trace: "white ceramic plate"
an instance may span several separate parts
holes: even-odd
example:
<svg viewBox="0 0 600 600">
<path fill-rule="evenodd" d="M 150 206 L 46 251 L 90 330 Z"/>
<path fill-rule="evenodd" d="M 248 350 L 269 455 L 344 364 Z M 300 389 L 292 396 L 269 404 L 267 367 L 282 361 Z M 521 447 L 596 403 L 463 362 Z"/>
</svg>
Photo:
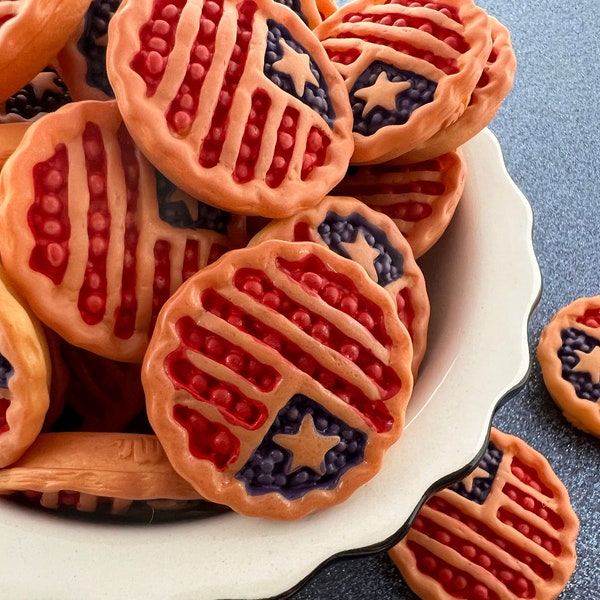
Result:
<svg viewBox="0 0 600 600">
<path fill-rule="evenodd" d="M 250 599 L 271 597 L 293 589 L 329 558 L 348 552 L 366 552 L 385 547 L 398 537 L 428 493 L 462 474 L 475 462 L 487 441 L 491 418 L 499 403 L 523 384 L 530 365 L 526 324 L 540 292 L 541 281 L 531 242 L 532 216 L 529 205 L 507 174 L 496 139 L 487 129 L 464 146 L 469 172 L 464 195 L 448 232 L 422 262 L 428 282 L 432 308 L 429 349 L 408 410 L 406 430 L 398 443 L 388 452 L 382 471 L 345 503 L 296 522 L 273 522 L 226 514 L 198 521 L 134 526 L 73 521 L 28 510 L 4 500 L 0 502 L 1 594 L 12 599 L 29 598 L 159 599 Z"/>
</svg>

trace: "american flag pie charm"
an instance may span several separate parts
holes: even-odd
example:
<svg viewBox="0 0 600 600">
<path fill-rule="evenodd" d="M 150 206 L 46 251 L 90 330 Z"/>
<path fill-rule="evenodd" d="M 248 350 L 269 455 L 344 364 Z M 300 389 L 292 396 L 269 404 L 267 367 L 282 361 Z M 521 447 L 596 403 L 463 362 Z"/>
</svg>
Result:
<svg viewBox="0 0 600 600">
<path fill-rule="evenodd" d="M 434 600 L 487 600 L 548 599 L 557 597 L 567 583 L 575 567 L 575 545 L 579 524 L 566 489 L 544 457 L 520 439 L 492 428 L 488 447 L 475 469 L 463 480 L 431 496 L 421 509 L 407 535 L 389 553 L 409 586 L 419 597 Z"/>
<path fill-rule="evenodd" d="M 338 254 L 363 266 L 370 278 L 386 290 L 396 305 L 399 318 L 407 328 L 413 343 L 413 373 L 415 379 L 426 349 L 430 307 L 424 276 L 415 260 L 410 246 L 392 220 L 385 215 L 373 210 L 355 198 L 328 196 L 313 209 L 302 211 L 292 217 L 272 221 L 261 231 L 250 240 L 249 245 L 255 245 L 267 239 L 278 239 L 297 242 L 313 242 L 322 244 Z"/>
<path fill-rule="evenodd" d="M 292 10 L 269 0 L 175 0 L 125 0 L 110 21 L 107 60 L 108 74 L 127 127 L 144 153 L 156 167 L 186 192 L 213 205 L 242 214 L 279 218 L 315 204 L 342 178 L 352 152 L 351 111 L 343 81 L 330 62 L 317 38 Z"/>
<path fill-rule="evenodd" d="M 354 0 L 337 11 L 314 30 L 322 42 L 331 60 L 344 78 L 353 112 L 355 149 L 351 162 L 355 164 L 375 163 L 393 159 L 405 153 L 454 121 L 461 115 L 480 76 L 491 49 L 491 36 L 487 13 L 469 0 L 445 0 L 441 2 L 402 0 Z"/>
<path fill-rule="evenodd" d="M 561 410 L 566 419 L 578 428 L 600 438 L 600 296 L 579 298 L 557 311 L 542 332 L 537 349 L 537 355 L 546 387 L 551 397 Z"/>
<path fill-rule="evenodd" d="M 393 301 L 360 267 L 319 244 L 268 240 L 250 248 L 233 250 L 183 284 L 164 306 L 146 354 L 142 375 L 149 420 L 175 469 L 192 484 L 202 497 L 247 515 L 290 520 L 342 501 L 379 471 L 385 451 L 402 433 L 406 406 L 412 392 L 412 345 L 406 329 L 399 321 Z"/>
<path fill-rule="evenodd" d="M 3 198 L 0 229 L 3 237 L 2 258 L 9 278 L 40 319 L 68 342 L 111 359 L 129 362 L 141 362 L 158 312 L 165 301 L 183 280 L 217 258 L 231 246 L 228 229 L 233 221 L 230 214 L 200 202 L 181 191 L 154 169 L 140 153 L 122 121 L 117 105 L 114 101 L 84 101 L 70 104 L 32 124 L 20 146 L 3 167 L 0 177 Z"/>
</svg>

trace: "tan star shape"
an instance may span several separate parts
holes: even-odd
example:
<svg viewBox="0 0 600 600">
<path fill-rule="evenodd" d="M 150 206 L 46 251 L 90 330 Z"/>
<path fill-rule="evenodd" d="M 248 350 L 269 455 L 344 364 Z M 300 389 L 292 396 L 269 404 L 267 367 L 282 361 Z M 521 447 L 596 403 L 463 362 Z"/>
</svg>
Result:
<svg viewBox="0 0 600 600">
<path fill-rule="evenodd" d="M 320 434 L 316 429 L 311 414 L 306 414 L 303 419 L 300 427 L 297 433 L 293 434 L 277 434 L 272 438 L 275 443 L 292 452 L 292 461 L 288 472 L 292 472 L 298 468 L 303 466 L 307 466 L 322 475 L 323 473 L 324 457 L 327 452 L 339 444 L 341 438 L 338 435 L 328 436 Z"/>
<path fill-rule="evenodd" d="M 600 383 L 600 346 L 595 346 L 591 352 L 587 353 L 579 350 L 575 350 L 575 354 L 579 357 L 579 362 L 573 367 L 573 371 L 580 372 L 584 372 L 589 374 L 594 385 Z"/>
<path fill-rule="evenodd" d="M 479 478 L 488 478 L 490 474 L 486 470 L 479 466 L 477 466 L 471 473 L 462 480 L 462 484 L 463 484 L 467 493 L 471 493 L 473 488 L 474 483 L 474 479 Z"/>
<path fill-rule="evenodd" d="M 199 215 L 198 200 L 194 198 L 177 187 L 168 197 L 167 200 L 168 203 L 174 203 L 183 202 L 187 208 L 190 215 L 193 221 L 197 220 Z"/>
<path fill-rule="evenodd" d="M 283 57 L 272 64 L 273 68 L 283 73 L 287 74 L 291 77 L 296 93 L 300 98 L 303 94 L 306 83 L 311 83 L 317 86 L 320 84 L 310 68 L 310 56 L 303 52 L 297 52 L 282 39 L 280 43 L 283 51 Z"/>
<path fill-rule="evenodd" d="M 389 80 L 385 71 L 382 71 L 373 85 L 361 89 L 355 92 L 355 96 L 365 102 L 362 114 L 363 117 L 374 109 L 375 107 L 380 106 L 385 110 L 392 111 L 396 109 L 396 96 L 411 87 L 410 81 L 393 82 Z"/>
<path fill-rule="evenodd" d="M 378 276 L 374 262 L 380 254 L 380 251 L 369 245 L 362 231 L 359 231 L 354 242 L 343 242 L 339 244 L 348 254 L 350 258 L 364 267 L 371 279 L 377 282 Z"/>
</svg>

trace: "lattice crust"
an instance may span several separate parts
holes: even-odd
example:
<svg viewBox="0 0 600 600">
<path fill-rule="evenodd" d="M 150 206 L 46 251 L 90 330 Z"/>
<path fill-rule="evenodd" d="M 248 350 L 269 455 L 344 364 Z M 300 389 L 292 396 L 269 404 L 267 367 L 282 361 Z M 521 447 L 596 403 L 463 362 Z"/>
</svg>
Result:
<svg viewBox="0 0 600 600">
<path fill-rule="evenodd" d="M 318 244 L 269 240 L 250 248 L 232 251 L 185 283 L 164 307 L 147 353 L 142 375 L 149 419 L 176 470 L 191 482 L 202 496 L 244 514 L 291 520 L 342 500 L 379 470 L 384 452 L 401 435 L 406 405 L 412 391 L 412 344 L 389 295 L 368 277 L 364 269 Z"/>
<path fill-rule="evenodd" d="M 421 597 L 438 600 L 485 598 L 489 600 L 543 599 L 556 597 L 565 586 L 575 567 L 575 544 L 579 523 L 571 505 L 567 491 L 544 457 L 521 440 L 492 428 L 489 447 L 475 470 L 459 483 L 432 496 L 422 508 L 405 538 L 389 552 L 409 586 Z"/>
</svg>

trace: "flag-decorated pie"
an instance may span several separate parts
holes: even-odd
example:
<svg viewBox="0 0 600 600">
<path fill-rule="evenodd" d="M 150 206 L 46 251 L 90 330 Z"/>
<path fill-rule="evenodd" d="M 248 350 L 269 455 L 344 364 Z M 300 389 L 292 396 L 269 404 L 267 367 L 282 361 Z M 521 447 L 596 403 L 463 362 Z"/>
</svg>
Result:
<svg viewBox="0 0 600 600">
<path fill-rule="evenodd" d="M 404 154 L 456 120 L 461 115 L 480 76 L 491 49 L 491 37 L 487 13 L 469 0 L 446 0 L 439 2 L 400 0 L 354 0 L 338 10 L 315 29 L 331 60 L 344 78 L 353 112 L 355 149 L 351 162 L 358 164 L 383 162 Z"/>
<path fill-rule="evenodd" d="M 537 350 L 537 355 L 545 384 L 551 396 L 568 420 L 580 429 L 600 438 L 600 296 L 579 298 L 556 312 L 541 334 Z"/>
<path fill-rule="evenodd" d="M 18 148 L 11 156 L 1 171 L 0 188 L 2 199 L 0 226 L 0 249 L 7 274 L 41 320 L 70 343 L 114 360 L 141 362 L 159 308 L 181 282 L 224 252 L 230 245 L 229 226 L 234 223 L 230 214 L 191 198 L 150 165 L 137 148 L 122 121 L 116 101 L 76 101 L 32 124 Z"/>
<path fill-rule="evenodd" d="M 136 434 L 76 432 L 42 433 L 22 457 L 8 468 L 0 470 L 0 495 L 9 495 L 21 492 L 28 498 L 46 508 L 72 507 L 81 512 L 109 512 L 113 514 L 125 513 L 136 501 L 157 501 L 157 505 L 175 506 L 176 501 L 190 501 L 199 500 L 199 496 L 190 485 L 173 470 L 160 444 L 154 435 Z"/>
<path fill-rule="evenodd" d="M 42 428 L 46 412 L 49 405 L 49 393 L 51 377 L 50 358 L 44 332 L 40 323 L 6 281 L 4 271 L 0 267 L 0 469 L 17 460 L 27 448 L 31 445 Z"/>
<path fill-rule="evenodd" d="M 341 183 L 330 194 L 339 196 L 353 195 L 371 208 L 388 216 L 405 236 L 416 258 L 420 257 L 436 243 L 449 225 L 465 187 L 467 166 L 461 151 L 456 150 L 426 161 L 406 164 L 400 159 L 376 165 L 352 166 Z"/>
<path fill-rule="evenodd" d="M 413 344 L 413 375 L 416 377 L 427 346 L 427 334 L 430 310 L 424 276 L 414 259 L 410 246 L 393 221 L 383 214 L 373 210 L 354 198 L 328 196 L 314 209 L 299 212 L 292 217 L 272 221 L 249 242 L 251 246 L 267 239 L 279 239 L 298 242 L 308 241 L 323 244 L 338 254 L 354 261 L 364 267 L 370 278 L 388 292 L 396 304 L 398 315 L 410 334 Z"/>
<path fill-rule="evenodd" d="M 422 600 L 512 600 L 523 599 L 552 600 L 564 589 L 575 567 L 575 544 L 579 526 L 566 489 L 544 457 L 520 439 L 492 428 L 489 444 L 477 467 L 463 480 L 431 496 L 421 509 L 407 535 L 389 553 L 409 586 Z"/>
<path fill-rule="evenodd" d="M 315 204 L 342 178 L 352 153 L 351 110 L 343 81 L 330 62 L 318 39 L 293 11 L 271 0 L 179 0 L 171 3 L 164 0 L 125 0 L 110 21 L 107 65 L 109 78 L 130 133 L 156 167 L 186 192 L 216 206 L 239 213 L 279 218 Z"/>
<path fill-rule="evenodd" d="M 489 21 L 491 29 L 493 46 L 482 73 L 470 98 L 464 113 L 454 123 L 439 131 L 428 140 L 402 156 L 403 162 L 415 162 L 430 159 L 453 150 L 467 142 L 492 121 L 506 96 L 510 91 L 512 87 L 516 69 L 516 57 L 512 46 L 510 34 L 507 28 L 496 19 L 490 16 Z"/>
<path fill-rule="evenodd" d="M 318 244 L 269 240 L 250 248 L 231 251 L 187 281 L 164 305 L 145 357 L 142 373 L 149 420 L 175 469 L 205 498 L 247 515 L 291 520 L 342 501 L 379 471 L 385 451 L 402 433 L 406 405 L 412 392 L 412 345 L 407 331 L 398 318 L 395 303 L 366 273 L 364 268 Z"/>
<path fill-rule="evenodd" d="M 85 12 L 90 0 L 0 0 L 0 101 L 5 100 L 29 82 L 53 60 L 56 54 L 64 45 Z"/>
</svg>

